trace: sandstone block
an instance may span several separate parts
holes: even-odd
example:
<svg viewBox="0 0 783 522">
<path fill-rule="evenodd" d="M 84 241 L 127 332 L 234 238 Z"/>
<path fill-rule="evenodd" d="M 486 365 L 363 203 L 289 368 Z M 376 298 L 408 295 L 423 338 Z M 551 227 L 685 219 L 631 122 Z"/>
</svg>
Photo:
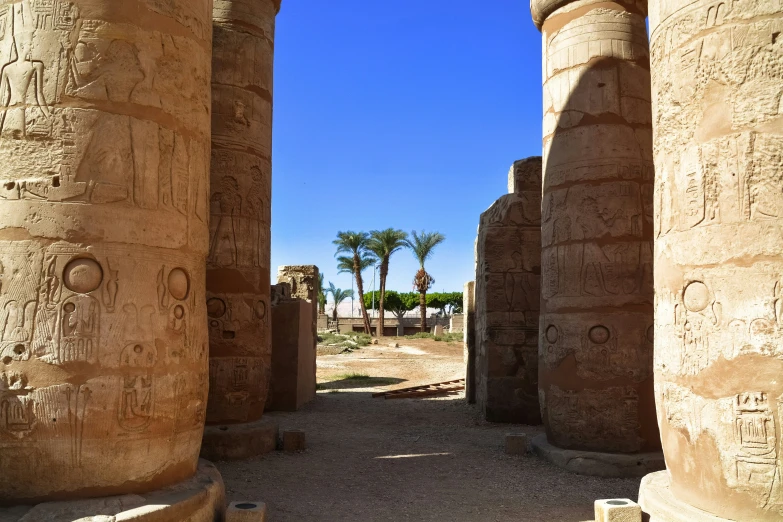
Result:
<svg viewBox="0 0 783 522">
<path fill-rule="evenodd" d="M 244 459 L 268 453 L 276 449 L 279 430 L 277 422 L 273 419 L 266 416 L 258 421 L 226 425 L 205 426 L 201 454 L 202 458 L 214 461 Z"/>
<path fill-rule="evenodd" d="M 628 499 L 609 499 L 605 500 L 596 500 L 594 506 L 595 518 L 595 522 L 642 522 L 642 514 L 641 507 L 634 502 Z"/>
<path fill-rule="evenodd" d="M 313 338 L 312 304 L 302 299 L 294 298 L 289 300 L 280 301 L 271 309 L 272 321 L 272 372 L 270 396 L 266 406 L 267 411 L 295 411 L 316 397 L 316 351 L 317 337 Z"/>
<path fill-rule="evenodd" d="M 266 522 L 266 504 L 261 502 L 249 501 L 238 501 L 231 502 L 226 512 L 225 522 Z"/>
<path fill-rule="evenodd" d="M 466 399 L 469 404 L 474 404 L 476 401 L 476 358 L 475 335 L 475 282 L 471 281 L 464 284 L 463 299 L 463 311 L 465 315 L 463 335 L 464 349 L 464 358 L 466 373 L 466 385 L 465 389 Z"/>
<path fill-rule="evenodd" d="M 507 433 L 505 437 L 505 453 L 511 455 L 524 455 L 528 453 L 529 449 L 529 441 L 528 436 L 524 433 Z"/>
<path fill-rule="evenodd" d="M 301 430 L 287 430 L 283 432 L 282 441 L 283 450 L 287 452 L 297 452 L 304 451 L 306 448 L 305 432 Z"/>
</svg>

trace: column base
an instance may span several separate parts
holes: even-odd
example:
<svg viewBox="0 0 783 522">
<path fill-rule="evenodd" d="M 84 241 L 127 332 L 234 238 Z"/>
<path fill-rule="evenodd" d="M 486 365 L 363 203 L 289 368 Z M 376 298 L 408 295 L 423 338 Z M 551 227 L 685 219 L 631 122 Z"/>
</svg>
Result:
<svg viewBox="0 0 783 522">
<path fill-rule="evenodd" d="M 568 471 L 578 474 L 611 478 L 620 478 L 641 477 L 655 471 L 665 469 L 665 462 L 662 452 L 642 453 L 633 454 L 609 453 L 562 449 L 554 446 L 549 443 L 545 434 L 540 434 L 532 439 L 531 444 L 534 452 L 550 462 Z"/>
<path fill-rule="evenodd" d="M 639 493 L 639 503 L 642 507 L 643 512 L 649 515 L 649 522 L 732 522 L 731 520 L 718 517 L 694 507 L 675 498 L 670 488 L 670 476 L 667 470 L 646 475 L 642 480 Z"/>
<path fill-rule="evenodd" d="M 225 489 L 220 473 L 213 464 L 200 459 L 196 475 L 190 479 L 166 488 L 141 495 L 128 495 L 81 500 L 42 503 L 34 506 L 19 506 L 11 508 L 0 508 L 0 522 L 70 522 L 78 520 L 88 520 L 93 522 L 211 522 L 222 520 L 225 512 Z"/>
<path fill-rule="evenodd" d="M 274 451 L 277 446 L 279 427 L 276 421 L 263 417 L 260 421 L 230 425 L 222 425 L 206 426 L 202 440 L 201 457 L 210 460 L 239 460 L 261 455 Z"/>
</svg>

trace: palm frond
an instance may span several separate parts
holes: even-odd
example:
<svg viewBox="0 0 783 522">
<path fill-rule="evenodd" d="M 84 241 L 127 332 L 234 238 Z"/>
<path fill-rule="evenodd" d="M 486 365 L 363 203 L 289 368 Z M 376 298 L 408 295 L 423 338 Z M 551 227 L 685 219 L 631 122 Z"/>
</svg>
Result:
<svg viewBox="0 0 783 522">
<path fill-rule="evenodd" d="M 437 232 L 427 232 L 423 231 L 419 234 L 414 230 L 409 238 L 405 239 L 405 243 L 413 252 L 420 264 L 421 268 L 424 268 L 425 261 L 431 257 L 434 251 L 435 247 L 444 242 L 446 237 L 442 234 Z"/>
<path fill-rule="evenodd" d="M 337 248 L 335 257 L 342 253 L 346 253 L 351 255 L 362 254 L 365 252 L 369 235 L 365 232 L 341 231 L 337 233 L 337 238 L 332 242 Z"/>
<path fill-rule="evenodd" d="M 394 253 L 405 247 L 408 236 L 405 231 L 389 228 L 384 230 L 374 230 L 370 232 L 366 247 L 367 251 L 380 262 L 385 258 L 389 258 Z"/>
</svg>

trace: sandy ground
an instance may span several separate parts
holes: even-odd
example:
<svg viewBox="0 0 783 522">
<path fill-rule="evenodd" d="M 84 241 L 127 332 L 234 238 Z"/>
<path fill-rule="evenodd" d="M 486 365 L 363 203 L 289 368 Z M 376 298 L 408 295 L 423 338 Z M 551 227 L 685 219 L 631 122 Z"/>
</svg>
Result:
<svg viewBox="0 0 783 522">
<path fill-rule="evenodd" d="M 570 474 L 532 456 L 507 456 L 504 452 L 504 434 L 517 430 L 532 435 L 542 432 L 542 427 L 492 424 L 479 421 L 475 407 L 467 404 L 462 393 L 435 399 L 372 399 L 372 392 L 462 378 L 462 343 L 447 343 L 428 340 L 397 340 L 386 338 L 381 343 L 346 354 L 321 356 L 318 360 L 319 393 L 316 399 L 297 413 L 269 415 L 279 421 L 281 429 L 305 429 L 309 450 L 299 454 L 275 453 L 246 461 L 217 463 L 225 481 L 228 500 L 259 500 L 267 503 L 270 522 L 317 521 L 574 521 L 593 520 L 593 500 L 601 498 L 637 498 L 639 479 L 601 479 Z M 353 372 L 376 378 L 362 381 L 343 378 Z M 400 342 L 399 349 L 388 346 L 388 342 Z M 353 388 L 357 384 L 371 387 Z"/>
</svg>

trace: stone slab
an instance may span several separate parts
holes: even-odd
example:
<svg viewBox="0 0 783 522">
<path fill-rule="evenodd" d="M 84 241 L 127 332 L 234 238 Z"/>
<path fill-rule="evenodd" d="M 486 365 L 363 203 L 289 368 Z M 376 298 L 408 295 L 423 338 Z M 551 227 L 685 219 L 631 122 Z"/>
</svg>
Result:
<svg viewBox="0 0 783 522">
<path fill-rule="evenodd" d="M 562 449 L 554 446 L 549 443 L 544 433 L 532 439 L 531 444 L 534 452 L 554 464 L 571 472 L 578 474 L 611 478 L 641 477 L 649 473 L 665 469 L 665 462 L 662 452 L 638 453 L 632 454 L 607 453 Z"/>
<path fill-rule="evenodd" d="M 524 433 L 507 433 L 505 437 L 505 453 L 511 455 L 524 455 L 528 453 L 529 449 L 529 441 L 528 436 Z"/>
<path fill-rule="evenodd" d="M 206 426 L 202 442 L 201 457 L 210 460 L 240 460 L 268 453 L 276 449 L 279 427 L 276 421 L 266 417 L 256 422 L 231 425 L 224 425 Z"/>
<path fill-rule="evenodd" d="M 642 511 L 640 506 L 636 503 L 629 499 L 623 498 L 605 499 L 595 501 L 594 506 L 595 522 L 642 522 Z"/>
<path fill-rule="evenodd" d="M 267 509 L 265 503 L 254 501 L 237 501 L 230 504 L 226 512 L 225 522 L 264 522 L 268 519 L 266 517 Z"/>
<path fill-rule="evenodd" d="M 217 522 L 222 520 L 225 509 L 225 489 L 220 473 L 213 464 L 205 460 L 200 460 L 196 475 L 189 479 L 167 488 L 140 495 L 126 495 L 83 500 L 42 503 L 34 506 L 20 506 L 12 508 L 0 508 L 0 522 L 199 522 Z"/>
<path fill-rule="evenodd" d="M 287 452 L 298 452 L 306 450 L 306 435 L 304 431 L 300 430 L 287 430 L 283 432 L 282 443 L 283 450 Z"/>
<path fill-rule="evenodd" d="M 641 482 L 639 494 L 639 503 L 644 513 L 649 516 L 649 522 L 734 522 L 733 520 L 718 517 L 694 507 L 675 498 L 670 488 L 670 476 L 668 471 L 659 471 L 645 476 Z"/>
<path fill-rule="evenodd" d="M 292 299 L 285 301 L 281 301 L 272 307 L 272 372 L 270 394 L 266 406 L 266 411 L 296 411 L 316 397 L 316 355 L 314 331 L 311 316 L 311 303 L 301 299 Z"/>
</svg>

